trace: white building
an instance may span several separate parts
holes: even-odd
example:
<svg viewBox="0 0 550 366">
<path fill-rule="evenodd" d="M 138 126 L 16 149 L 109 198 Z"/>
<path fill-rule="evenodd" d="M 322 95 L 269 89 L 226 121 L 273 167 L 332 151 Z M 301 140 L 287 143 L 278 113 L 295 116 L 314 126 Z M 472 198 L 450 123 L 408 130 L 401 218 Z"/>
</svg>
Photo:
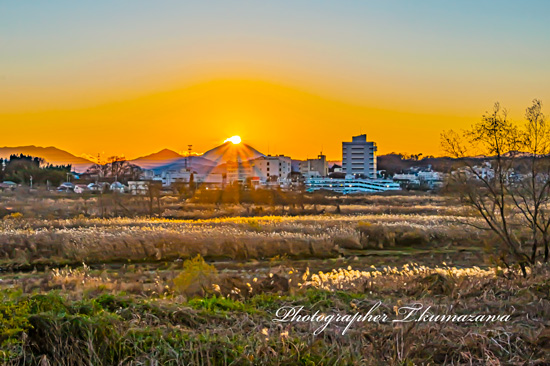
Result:
<svg viewBox="0 0 550 366">
<path fill-rule="evenodd" d="M 253 177 L 258 177 L 261 183 L 264 184 L 268 182 L 276 182 L 283 186 L 289 182 L 289 176 L 291 172 L 291 158 L 283 155 L 272 156 L 269 155 L 249 161 L 251 168 L 251 173 Z"/>
<path fill-rule="evenodd" d="M 420 181 L 419 177 L 415 174 L 411 173 L 399 173 L 393 175 L 393 179 L 395 182 L 407 184 L 413 184 L 420 185 Z"/>
<path fill-rule="evenodd" d="M 312 178 L 306 180 L 306 191 L 311 192 L 318 190 L 328 190 L 344 194 L 363 193 L 369 193 L 400 190 L 401 189 L 399 184 L 387 179 L 357 179 L 350 175 L 349 175 L 344 179 L 322 178 Z"/>
<path fill-rule="evenodd" d="M 417 171 L 409 173 L 401 173 L 393 175 L 393 180 L 398 183 L 406 185 L 419 186 L 424 185 L 431 188 L 442 186 L 443 182 L 443 177 L 441 173 L 430 170 L 426 170 L 422 171 Z"/>
<path fill-rule="evenodd" d="M 199 174 L 188 169 L 181 169 L 179 170 L 165 170 L 157 173 L 152 170 L 143 171 L 142 179 L 146 180 L 161 181 L 164 187 L 169 187 L 176 183 L 189 183 L 191 179 L 191 175 L 193 175 L 193 181 L 197 184 L 202 184 L 222 186 L 223 180 L 222 174 L 215 173 L 203 174 Z"/>
<path fill-rule="evenodd" d="M 134 195 L 144 195 L 148 193 L 149 187 L 148 188 L 149 182 L 147 181 L 129 181 L 128 184 L 128 188 L 130 193 Z"/>
<path fill-rule="evenodd" d="M 110 190 L 116 192 L 120 193 L 124 193 L 127 189 L 127 187 L 123 184 L 117 181 L 114 181 L 110 186 Z"/>
<path fill-rule="evenodd" d="M 377 164 L 376 157 L 377 145 L 373 142 L 368 142 L 366 134 L 352 137 L 352 142 L 342 142 L 342 169 L 346 174 L 361 175 L 367 178 L 375 179 L 376 177 Z"/>
</svg>

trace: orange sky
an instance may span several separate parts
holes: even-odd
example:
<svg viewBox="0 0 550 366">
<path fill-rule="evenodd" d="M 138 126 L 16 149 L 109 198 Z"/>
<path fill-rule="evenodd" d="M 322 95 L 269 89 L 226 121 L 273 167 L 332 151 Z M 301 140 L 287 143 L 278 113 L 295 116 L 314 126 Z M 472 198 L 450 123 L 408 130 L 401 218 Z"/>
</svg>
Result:
<svg viewBox="0 0 550 366">
<path fill-rule="evenodd" d="M 244 141 L 266 154 L 285 154 L 297 158 L 315 157 L 321 150 L 331 159 L 339 159 L 341 155 L 341 142 L 350 139 L 353 134 L 367 133 L 369 140 L 377 141 L 381 154 L 393 151 L 438 154 L 438 136 L 443 126 L 466 126 L 471 120 L 465 115 L 409 113 L 397 110 L 388 110 L 347 102 L 294 88 L 263 81 L 228 79 L 210 81 L 175 90 L 83 108 L 10 113 L 1 116 L 10 122 L 4 126 L 3 141 L 11 145 L 34 144 L 53 145 L 77 154 L 88 153 L 95 156 L 99 152 L 109 155 L 117 154 L 132 158 L 165 148 L 182 151 L 191 143 L 195 151 L 203 152 L 223 142 L 228 137 L 239 134 Z M 22 125 L 27 132 L 22 134 Z"/>
<path fill-rule="evenodd" d="M 467 128 L 497 101 L 509 109 L 512 119 L 519 120 L 534 97 L 550 102 L 550 46 L 550 27 L 542 11 L 535 12 L 520 3 L 506 2 L 497 8 L 484 4 L 450 3 L 430 1 L 418 5 L 406 1 L 391 3 L 291 1 L 265 2 L 152 2 L 136 0 L 128 4 L 105 4 L 84 0 L 80 2 L 55 1 L 35 5 L 12 2 L 0 5 L 0 45 L 2 52 L 0 59 L 0 146 L 34 145 L 58 147 L 77 155 L 138 157 L 166 148 L 181 152 L 191 143 L 195 152 L 204 152 L 236 134 L 263 153 L 284 154 L 299 159 L 316 156 L 321 150 L 332 160 L 341 159 L 341 143 L 362 132 L 378 144 L 380 154 L 394 152 L 440 155 L 439 136 L 442 130 Z M 537 6 L 546 8 L 548 3 L 538 1 Z"/>
<path fill-rule="evenodd" d="M 312 93 L 303 88 L 287 86 L 265 81 L 236 79 L 215 79 L 181 88 L 85 107 L 22 111 L 0 114 L 7 123 L 3 125 L 3 145 L 23 145 L 30 144 L 59 147 L 77 155 L 86 154 L 96 156 L 98 152 L 104 156 L 119 155 L 134 158 L 166 148 L 181 152 L 187 149 L 187 144 L 192 144 L 194 151 L 203 152 L 223 142 L 228 137 L 239 134 L 245 142 L 266 154 L 284 154 L 300 159 L 316 156 L 321 150 L 331 159 L 338 160 L 341 156 L 341 142 L 350 140 L 352 135 L 365 134 L 379 145 L 379 153 L 400 152 L 440 155 L 439 134 L 445 128 L 465 128 L 477 120 L 484 110 L 472 111 L 465 107 L 462 113 L 435 106 L 420 111 L 408 112 L 406 106 L 399 108 L 378 108 L 374 106 L 331 96 L 330 92 Z"/>
</svg>

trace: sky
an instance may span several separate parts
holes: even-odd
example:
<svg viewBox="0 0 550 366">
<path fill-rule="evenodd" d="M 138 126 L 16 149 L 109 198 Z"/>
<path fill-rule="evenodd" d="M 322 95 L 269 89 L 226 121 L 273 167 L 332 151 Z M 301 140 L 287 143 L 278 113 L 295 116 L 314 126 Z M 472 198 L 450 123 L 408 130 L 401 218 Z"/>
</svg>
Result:
<svg viewBox="0 0 550 366">
<path fill-rule="evenodd" d="M 216 1 L 121 0 L 100 2 L 92 0 L 32 2 L 0 0 L 0 146 L 36 145 L 55 146 L 77 155 L 123 155 L 131 159 L 166 148 L 181 152 L 191 143 L 195 152 L 204 152 L 234 135 L 265 154 L 284 154 L 299 159 L 315 157 L 321 150 L 331 160 L 341 159 L 341 142 L 362 133 L 378 144 L 378 154 L 394 152 L 441 155 L 439 137 L 442 130 L 468 128 L 499 100 L 513 119 L 521 122 L 525 109 L 535 97 L 550 104 L 550 1 L 334 1 L 314 0 Z"/>
</svg>

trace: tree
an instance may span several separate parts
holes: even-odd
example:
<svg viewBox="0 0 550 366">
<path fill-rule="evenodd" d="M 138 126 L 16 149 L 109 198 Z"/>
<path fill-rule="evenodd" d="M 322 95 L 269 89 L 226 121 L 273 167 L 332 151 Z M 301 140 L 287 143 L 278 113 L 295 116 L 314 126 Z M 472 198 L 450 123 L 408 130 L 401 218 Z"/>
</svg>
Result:
<svg viewBox="0 0 550 366">
<path fill-rule="evenodd" d="M 449 184 L 465 203 L 474 209 L 484 222 L 483 228 L 493 232 L 505 249 L 499 254 L 502 261 L 506 262 L 510 257 L 519 264 L 525 277 L 526 266 L 535 263 L 540 242 L 545 246 L 544 260 L 548 261 L 548 250 L 550 219 L 550 191 L 549 187 L 550 171 L 549 161 L 550 147 L 550 132 L 541 111 L 542 103 L 535 99 L 532 106 L 527 108 L 525 125 L 519 126 L 508 119 L 507 112 L 496 102 L 492 112 L 484 115 L 479 123 L 460 134 L 451 130 L 441 134 L 442 148 L 453 157 L 460 159 L 462 166 L 452 172 Z M 528 172 L 520 175 L 516 174 L 522 166 Z M 472 160 L 472 156 L 479 157 Z"/>
<path fill-rule="evenodd" d="M 112 178 L 124 183 L 127 183 L 128 181 L 137 180 L 142 172 L 141 168 L 138 166 L 129 162 L 123 158 L 117 157 L 108 158 L 109 162 L 103 165 L 95 164 L 87 169 L 86 173 L 92 175 L 96 175 L 100 178 Z"/>
<path fill-rule="evenodd" d="M 532 106 L 526 109 L 526 121 L 521 139 L 523 151 L 525 155 L 522 162 L 527 171 L 524 179 L 519 180 L 519 184 L 515 185 L 509 191 L 515 205 L 531 229 L 531 244 L 532 248 L 530 262 L 535 263 L 539 243 L 544 246 L 544 261 L 547 262 L 549 258 L 550 197 L 550 130 L 542 110 L 542 101 L 534 100 Z"/>
<path fill-rule="evenodd" d="M 147 194 L 149 201 L 148 200 L 149 208 L 149 212 L 150 216 L 154 216 L 154 202 L 156 198 L 158 212 L 159 216 L 161 214 L 160 201 L 161 194 L 162 188 L 162 183 L 158 181 L 148 181 L 147 184 Z"/>
</svg>

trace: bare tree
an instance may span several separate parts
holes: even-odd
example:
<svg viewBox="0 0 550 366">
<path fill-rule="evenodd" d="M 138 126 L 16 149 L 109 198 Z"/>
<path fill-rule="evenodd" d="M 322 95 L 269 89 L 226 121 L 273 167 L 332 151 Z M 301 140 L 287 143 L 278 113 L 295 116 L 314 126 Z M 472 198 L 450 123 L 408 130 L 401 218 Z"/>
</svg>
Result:
<svg viewBox="0 0 550 366">
<path fill-rule="evenodd" d="M 152 216 L 154 215 L 154 202 L 156 198 L 156 200 L 158 213 L 160 216 L 161 212 L 160 201 L 161 196 L 162 186 L 161 182 L 157 181 L 147 181 L 147 191 L 149 211 L 149 215 Z"/>
<path fill-rule="evenodd" d="M 505 246 L 507 253 L 501 253 L 501 258 L 506 264 L 505 254 L 509 254 L 520 266 L 526 276 L 526 266 L 536 262 L 539 244 L 544 245 L 545 251 L 544 261 L 548 261 L 548 252 L 550 217 L 549 205 L 550 197 L 550 167 L 548 161 L 550 157 L 550 131 L 541 110 L 543 104 L 538 100 L 534 100 L 532 106 L 526 109 L 526 123 L 522 127 L 510 121 L 505 110 L 496 103 L 492 112 L 484 115 L 479 123 L 461 134 L 451 131 L 442 132 L 441 139 L 443 149 L 454 158 L 460 159 L 461 167 L 453 172 L 449 182 L 465 203 L 474 208 L 485 224 L 482 228 L 491 230 Z"/>
<path fill-rule="evenodd" d="M 530 263 L 536 262 L 537 250 L 540 244 L 544 246 L 544 262 L 548 261 L 549 252 L 550 202 L 550 130 L 542 110 L 542 104 L 540 100 L 534 100 L 532 106 L 527 108 L 525 116 L 526 121 L 522 131 L 521 140 L 522 153 L 521 164 L 524 170 L 523 178 L 509 188 L 509 193 L 516 207 L 531 230 L 530 240 L 531 248 Z"/>
</svg>

